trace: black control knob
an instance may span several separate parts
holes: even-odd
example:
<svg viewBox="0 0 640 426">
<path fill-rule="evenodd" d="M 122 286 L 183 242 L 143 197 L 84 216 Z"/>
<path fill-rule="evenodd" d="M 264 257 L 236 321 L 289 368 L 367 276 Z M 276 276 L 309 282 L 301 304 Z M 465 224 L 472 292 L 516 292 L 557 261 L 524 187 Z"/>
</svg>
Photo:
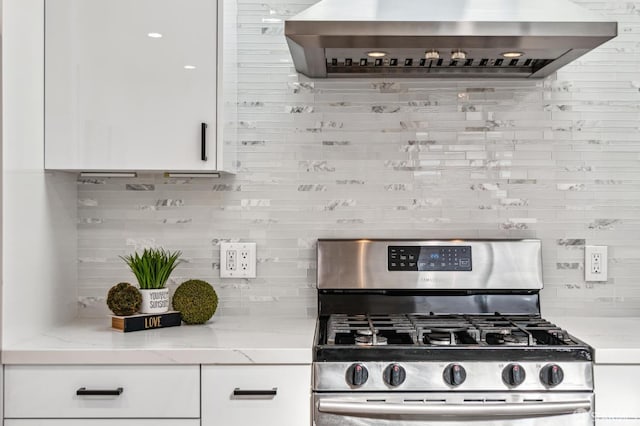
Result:
<svg viewBox="0 0 640 426">
<path fill-rule="evenodd" d="M 443 373 L 443 377 L 445 382 L 451 386 L 458 386 L 462 384 L 466 379 L 466 371 L 461 365 L 453 363 L 448 365 L 445 369 Z"/>
<path fill-rule="evenodd" d="M 548 364 L 540 370 L 540 381 L 548 387 L 554 387 L 558 385 L 562 382 L 564 378 L 564 374 L 562 368 L 556 364 Z"/>
<path fill-rule="evenodd" d="M 525 379 L 526 375 L 524 368 L 518 364 L 509 364 L 503 369 L 502 374 L 502 378 L 505 384 L 511 387 L 515 387 L 523 383 Z"/>
<path fill-rule="evenodd" d="M 383 378 L 386 383 L 390 386 L 395 387 L 399 386 L 405 381 L 406 377 L 406 372 L 404 368 L 398 364 L 391 364 L 387 366 L 383 373 Z"/>
<path fill-rule="evenodd" d="M 351 365 L 348 369 L 346 375 L 346 381 L 351 385 L 355 387 L 359 387 L 366 383 L 368 379 L 368 371 L 364 365 L 359 363 Z"/>
</svg>

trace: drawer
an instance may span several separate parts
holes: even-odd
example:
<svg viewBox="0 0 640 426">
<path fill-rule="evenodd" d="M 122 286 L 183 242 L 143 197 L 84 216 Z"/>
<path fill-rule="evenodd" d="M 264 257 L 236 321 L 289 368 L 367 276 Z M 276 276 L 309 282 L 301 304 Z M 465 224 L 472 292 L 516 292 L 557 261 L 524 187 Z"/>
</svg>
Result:
<svg viewBox="0 0 640 426">
<path fill-rule="evenodd" d="M 72 420 L 64 419 L 12 419 L 4 421 L 4 426 L 200 426 L 200 421 L 197 419 L 158 419 L 136 420 L 125 419 L 121 420 L 113 419 L 97 419 L 93 420 L 83 419 Z"/>
<path fill-rule="evenodd" d="M 199 405 L 200 369 L 198 365 L 122 366 L 32 366 L 5 365 L 5 379 L 4 394 L 5 418 L 199 418 Z M 108 390 L 112 392 L 121 387 L 121 393 L 117 395 L 78 395 L 77 390 L 84 388 L 90 394 L 97 390 Z"/>
<path fill-rule="evenodd" d="M 273 426 L 302 426 L 311 424 L 311 365 L 249 365 L 247 366 L 202 366 L 202 426 L 245 426 L 250 425 Z"/>
</svg>

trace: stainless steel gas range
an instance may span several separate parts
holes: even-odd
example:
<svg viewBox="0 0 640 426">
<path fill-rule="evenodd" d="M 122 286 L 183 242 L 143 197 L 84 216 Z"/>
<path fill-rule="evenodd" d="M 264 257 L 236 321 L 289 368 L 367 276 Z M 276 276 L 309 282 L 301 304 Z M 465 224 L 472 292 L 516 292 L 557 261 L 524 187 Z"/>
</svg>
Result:
<svg viewBox="0 0 640 426">
<path fill-rule="evenodd" d="M 539 292 L 542 288 L 541 247 L 539 240 L 318 240 L 318 283 L 319 318 L 314 351 L 313 401 L 315 426 L 409 426 L 440 425 L 455 426 L 471 424 L 478 426 L 571 425 L 593 425 L 593 373 L 591 347 L 540 317 Z"/>
</svg>

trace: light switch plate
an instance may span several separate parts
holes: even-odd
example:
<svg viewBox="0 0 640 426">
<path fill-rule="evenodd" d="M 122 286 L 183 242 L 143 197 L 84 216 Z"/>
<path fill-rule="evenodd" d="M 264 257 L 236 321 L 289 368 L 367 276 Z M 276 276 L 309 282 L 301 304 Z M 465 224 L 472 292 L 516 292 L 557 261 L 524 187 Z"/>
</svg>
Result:
<svg viewBox="0 0 640 426">
<path fill-rule="evenodd" d="M 220 278 L 256 278 L 256 265 L 257 261 L 256 252 L 256 243 L 241 243 L 220 243 Z"/>
<path fill-rule="evenodd" d="M 589 245 L 585 247 L 585 265 L 584 269 L 585 273 L 585 281 L 592 282 L 600 282 L 607 281 L 608 277 L 608 246 L 589 246 Z"/>
</svg>

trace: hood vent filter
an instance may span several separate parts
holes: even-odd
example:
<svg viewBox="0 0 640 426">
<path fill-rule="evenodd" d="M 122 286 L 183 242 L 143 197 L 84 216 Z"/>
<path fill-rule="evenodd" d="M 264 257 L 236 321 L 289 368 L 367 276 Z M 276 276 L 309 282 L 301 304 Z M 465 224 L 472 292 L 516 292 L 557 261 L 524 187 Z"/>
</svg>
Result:
<svg viewBox="0 0 640 426">
<path fill-rule="evenodd" d="M 507 59 L 502 58 L 482 58 L 478 59 L 468 58 L 463 60 L 449 59 L 401 58 L 356 58 L 333 58 L 327 61 L 326 67 L 329 76 L 349 77 L 349 75 L 356 76 L 367 74 L 378 76 L 401 76 L 416 77 L 428 74 L 435 75 L 440 74 L 448 75 L 469 76 L 494 74 L 498 76 L 512 76 L 516 75 L 529 76 L 552 62 L 552 59 L 517 58 Z"/>
</svg>

